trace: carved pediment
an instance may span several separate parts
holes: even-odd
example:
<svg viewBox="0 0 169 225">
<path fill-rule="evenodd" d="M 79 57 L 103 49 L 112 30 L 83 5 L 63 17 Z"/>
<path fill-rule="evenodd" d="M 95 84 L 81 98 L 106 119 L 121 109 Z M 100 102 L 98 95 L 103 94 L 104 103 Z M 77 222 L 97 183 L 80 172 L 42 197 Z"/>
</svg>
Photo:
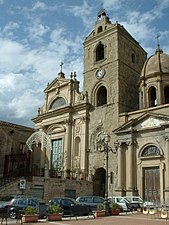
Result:
<svg viewBox="0 0 169 225">
<path fill-rule="evenodd" d="M 169 117 L 165 115 L 159 115 L 151 113 L 152 114 L 147 113 L 143 115 L 140 116 L 140 117 L 133 119 L 132 119 L 126 123 L 122 125 L 122 126 L 115 130 L 115 133 L 126 132 L 131 132 L 132 129 L 136 130 L 153 129 L 158 128 L 162 126 L 169 126 Z"/>
<path fill-rule="evenodd" d="M 149 128 L 157 127 L 167 124 L 169 124 L 169 120 L 156 118 L 154 117 L 149 117 L 149 118 L 139 123 L 136 127 L 136 129 Z"/>
<path fill-rule="evenodd" d="M 50 91 L 55 89 L 58 90 L 62 87 L 65 87 L 65 85 L 69 85 L 70 80 L 66 79 L 57 79 L 59 78 L 55 79 L 51 84 L 49 84 L 45 90 L 45 92 L 50 92 Z"/>
</svg>

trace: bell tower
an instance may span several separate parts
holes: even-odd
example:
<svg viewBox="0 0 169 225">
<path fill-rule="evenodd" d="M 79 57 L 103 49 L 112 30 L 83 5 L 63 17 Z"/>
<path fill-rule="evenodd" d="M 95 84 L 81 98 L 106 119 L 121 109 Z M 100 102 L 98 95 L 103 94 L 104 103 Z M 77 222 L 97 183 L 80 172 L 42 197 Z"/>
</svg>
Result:
<svg viewBox="0 0 169 225">
<path fill-rule="evenodd" d="M 114 110 L 111 113 L 113 117 L 116 121 L 119 114 L 128 111 L 134 110 L 138 108 L 138 87 L 137 87 L 142 67 L 146 59 L 147 55 L 146 53 L 136 40 L 128 33 L 124 27 L 117 22 L 114 24 L 112 24 L 104 9 L 100 9 L 94 29 L 84 41 L 84 88 L 88 93 L 90 102 L 95 109 L 105 105 L 112 107 L 111 111 Z M 118 125 L 116 123 L 115 127 Z"/>
<path fill-rule="evenodd" d="M 127 111 L 131 111 L 138 108 L 138 88 L 137 86 L 142 68 L 147 56 L 146 52 L 142 49 L 138 42 L 126 31 L 124 27 L 117 22 L 114 24 L 112 24 L 104 9 L 100 9 L 94 29 L 84 41 L 84 88 L 88 93 L 90 97 L 91 103 L 94 107 L 100 106 L 102 100 L 104 105 L 105 101 L 97 98 L 99 96 L 97 87 L 102 85 L 106 88 L 107 92 L 107 104 L 114 104 L 114 108 L 115 106 L 118 114 Z"/>
<path fill-rule="evenodd" d="M 139 108 L 138 101 L 139 97 L 138 83 L 142 68 L 147 56 L 147 54 L 139 44 L 127 31 L 124 27 L 117 22 L 113 24 L 107 15 L 105 10 L 102 8 L 100 10 L 93 30 L 84 41 L 84 90 L 88 92 L 89 101 L 91 105 L 89 115 L 90 113 L 89 134 L 89 170 L 92 170 L 93 166 L 96 169 L 100 167 L 104 167 L 104 160 L 102 166 L 99 161 L 103 160 L 103 154 L 101 158 L 95 157 L 97 152 L 97 133 L 100 131 L 104 131 L 111 136 L 110 147 L 114 148 L 115 137 L 112 131 L 120 125 L 119 118 L 120 113 L 132 111 Z"/>
</svg>

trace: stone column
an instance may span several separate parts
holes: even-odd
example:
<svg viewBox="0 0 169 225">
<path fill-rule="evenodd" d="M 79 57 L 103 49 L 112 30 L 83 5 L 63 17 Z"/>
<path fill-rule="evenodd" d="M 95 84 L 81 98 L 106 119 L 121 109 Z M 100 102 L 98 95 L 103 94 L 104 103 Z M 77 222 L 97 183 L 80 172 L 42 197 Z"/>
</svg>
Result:
<svg viewBox="0 0 169 225">
<path fill-rule="evenodd" d="M 127 165 L 128 171 L 126 171 L 128 175 L 127 176 L 128 181 L 127 184 L 128 185 L 127 188 L 128 189 L 130 190 L 133 189 L 133 145 L 132 141 L 127 143 L 128 147 L 128 156 L 127 161 L 128 167 Z"/>
<path fill-rule="evenodd" d="M 81 170 L 82 168 L 84 178 L 86 179 L 88 175 L 87 172 L 88 172 L 87 169 L 88 165 L 87 164 L 87 153 L 88 155 L 87 150 L 88 150 L 87 137 L 88 139 L 87 128 L 88 118 L 86 116 L 82 116 L 84 117 L 81 117 L 81 131 L 79 135 L 80 135 L 81 141 L 81 149 L 80 160 Z"/>
<path fill-rule="evenodd" d="M 72 147 L 71 149 L 72 143 L 72 124 L 70 120 L 68 118 L 66 121 L 65 119 L 66 129 L 65 135 L 64 150 L 64 154 L 65 152 L 64 159 L 64 163 L 63 167 L 65 167 L 62 169 L 66 170 L 67 168 L 70 169 L 71 167 L 71 153 Z"/>
<path fill-rule="evenodd" d="M 143 109 L 147 108 L 148 104 L 148 101 L 146 91 L 146 85 L 144 80 L 143 82 L 143 108 L 142 106 Z"/>
<path fill-rule="evenodd" d="M 162 104 L 162 100 L 161 89 L 161 79 L 158 79 L 157 82 L 158 87 L 157 92 L 157 97 L 156 95 L 157 99 L 157 105 L 161 105 Z"/>
<path fill-rule="evenodd" d="M 49 178 L 49 167 L 47 163 L 45 163 L 44 168 L 44 176 L 45 178 Z"/>
<path fill-rule="evenodd" d="M 118 189 L 122 189 L 122 174 L 123 176 L 122 171 L 122 165 L 123 167 L 122 162 L 122 144 L 121 142 L 118 146 L 118 186 L 117 184 L 118 188 Z"/>
</svg>

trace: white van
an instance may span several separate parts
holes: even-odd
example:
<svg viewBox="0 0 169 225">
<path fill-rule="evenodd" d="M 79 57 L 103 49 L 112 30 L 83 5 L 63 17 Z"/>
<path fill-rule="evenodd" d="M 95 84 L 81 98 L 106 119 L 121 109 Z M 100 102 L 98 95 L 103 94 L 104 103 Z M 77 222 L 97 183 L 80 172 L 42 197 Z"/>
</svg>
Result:
<svg viewBox="0 0 169 225">
<path fill-rule="evenodd" d="M 134 204 L 138 205 L 137 204 L 141 207 L 152 206 L 154 205 L 154 203 L 150 201 L 143 201 L 143 199 L 139 196 L 124 196 L 125 197 L 123 198 L 129 202 L 134 205 Z"/>
<path fill-rule="evenodd" d="M 124 210 L 125 212 L 130 210 L 128 208 L 126 202 L 124 198 L 120 196 L 114 196 L 112 197 L 108 197 L 108 199 L 110 202 L 110 203 L 114 202 L 121 206 L 123 208 L 123 212 Z"/>
<path fill-rule="evenodd" d="M 141 209 L 143 206 L 143 200 L 139 197 L 141 196 L 124 196 L 124 200 L 126 201 L 126 205 L 127 204 L 130 211 L 136 211 L 137 209 Z"/>
</svg>

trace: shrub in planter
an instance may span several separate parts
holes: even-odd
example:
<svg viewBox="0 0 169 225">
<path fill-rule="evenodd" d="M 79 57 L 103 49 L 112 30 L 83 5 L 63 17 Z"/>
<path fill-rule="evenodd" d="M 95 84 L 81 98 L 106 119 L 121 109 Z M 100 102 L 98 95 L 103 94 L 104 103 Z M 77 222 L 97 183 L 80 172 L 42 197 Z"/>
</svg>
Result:
<svg viewBox="0 0 169 225">
<path fill-rule="evenodd" d="M 26 214 L 22 215 L 22 222 L 24 223 L 37 222 L 38 221 L 38 217 L 36 208 L 34 208 L 30 206 L 28 206 L 27 208 L 26 206 L 25 213 Z"/>
<path fill-rule="evenodd" d="M 63 211 L 61 207 L 58 205 L 49 205 L 48 210 L 48 216 L 47 216 L 49 221 L 63 220 L 62 219 L 62 215 Z"/>
<path fill-rule="evenodd" d="M 104 210 L 104 205 L 102 204 L 98 204 L 97 207 L 98 212 L 99 211 Z"/>
<path fill-rule="evenodd" d="M 26 207 L 25 211 L 25 215 L 33 215 L 37 214 L 37 209 L 30 206 Z"/>
<path fill-rule="evenodd" d="M 113 202 L 110 206 L 111 210 L 111 214 L 114 215 L 119 215 L 120 211 L 119 206 L 117 203 Z"/>
<path fill-rule="evenodd" d="M 101 217 L 105 216 L 104 204 L 98 204 L 97 207 L 97 209 L 94 214 L 96 218 L 97 217 Z"/>
</svg>

